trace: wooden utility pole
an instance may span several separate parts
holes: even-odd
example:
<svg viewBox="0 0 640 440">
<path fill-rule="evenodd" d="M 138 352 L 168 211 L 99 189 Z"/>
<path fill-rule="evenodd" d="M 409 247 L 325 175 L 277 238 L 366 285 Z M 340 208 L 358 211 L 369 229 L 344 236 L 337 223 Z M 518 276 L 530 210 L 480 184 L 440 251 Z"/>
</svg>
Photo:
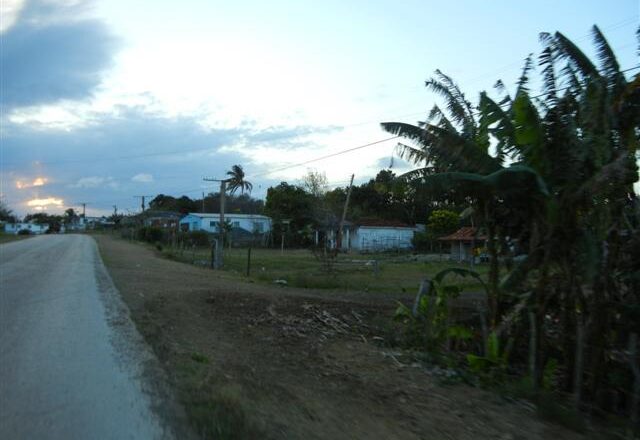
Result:
<svg viewBox="0 0 640 440">
<path fill-rule="evenodd" d="M 206 212 L 205 211 L 205 194 L 206 193 L 202 192 L 202 213 Z"/>
<path fill-rule="evenodd" d="M 136 198 L 140 198 L 141 200 L 141 207 L 143 213 L 145 210 L 145 198 L 148 197 L 154 197 L 150 195 L 137 195 L 133 197 Z"/>
<path fill-rule="evenodd" d="M 340 250 L 342 246 L 343 234 L 343 228 L 346 217 L 348 207 L 353 186 L 354 174 L 352 174 L 343 210 L 341 219 L 339 225 L 338 236 L 336 246 L 337 250 Z"/>
<path fill-rule="evenodd" d="M 82 216 L 83 218 L 85 217 L 86 205 L 89 203 L 85 202 L 81 202 L 78 204 L 82 206 Z"/>
<path fill-rule="evenodd" d="M 203 178 L 204 181 L 209 181 L 220 182 L 220 209 L 218 231 L 218 244 L 215 250 L 215 258 L 214 269 L 223 269 L 223 258 L 224 236 L 224 224 L 225 206 L 226 186 L 227 180 L 221 179 Z"/>
</svg>

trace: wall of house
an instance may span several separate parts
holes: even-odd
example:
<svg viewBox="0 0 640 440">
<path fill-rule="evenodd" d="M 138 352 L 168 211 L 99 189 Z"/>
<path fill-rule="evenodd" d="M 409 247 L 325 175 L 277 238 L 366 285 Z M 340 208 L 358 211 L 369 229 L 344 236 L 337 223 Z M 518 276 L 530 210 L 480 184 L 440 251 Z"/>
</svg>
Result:
<svg viewBox="0 0 640 440">
<path fill-rule="evenodd" d="M 17 234 L 21 230 L 29 230 L 33 234 L 42 234 L 48 229 L 48 225 L 43 225 L 28 223 L 6 223 L 5 226 L 5 232 L 8 233 Z"/>
<path fill-rule="evenodd" d="M 230 221 L 235 229 L 240 228 L 251 233 L 255 232 L 264 233 L 271 231 L 271 221 L 268 217 L 260 216 L 246 217 L 235 216 L 232 214 L 227 214 L 224 221 Z M 210 233 L 218 233 L 219 216 L 203 217 L 189 214 L 180 220 L 180 225 L 187 225 L 188 231 L 203 230 Z"/>
<path fill-rule="evenodd" d="M 453 240 L 450 244 L 451 248 L 450 253 L 450 259 L 459 262 L 470 261 L 472 257 L 472 248 L 471 243 L 463 242 L 453 242 Z"/>
<path fill-rule="evenodd" d="M 351 248 L 364 251 L 377 251 L 395 249 L 410 249 L 412 246 L 412 241 L 415 231 L 413 228 L 385 227 L 369 227 L 362 226 L 357 228 L 355 232 L 351 234 L 350 239 Z"/>
</svg>

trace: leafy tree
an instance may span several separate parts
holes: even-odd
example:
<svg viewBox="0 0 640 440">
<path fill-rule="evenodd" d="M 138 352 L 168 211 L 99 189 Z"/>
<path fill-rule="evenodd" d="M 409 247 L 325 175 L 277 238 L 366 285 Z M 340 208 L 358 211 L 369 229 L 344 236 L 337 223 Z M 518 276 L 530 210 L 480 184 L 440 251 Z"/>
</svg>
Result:
<svg viewBox="0 0 640 440">
<path fill-rule="evenodd" d="M 226 173 L 229 177 L 227 180 L 229 193 L 233 195 L 239 188 L 242 195 L 246 190 L 249 194 L 252 191 L 253 185 L 245 179 L 245 174 L 242 165 L 233 165 L 231 170 Z"/>
<path fill-rule="evenodd" d="M 0 221 L 16 222 L 16 218 L 11 209 L 7 206 L 5 202 L 1 201 L 0 202 Z"/>
<path fill-rule="evenodd" d="M 287 234 L 288 238 L 287 242 L 300 245 L 304 243 L 307 237 L 300 233 L 308 225 L 315 224 L 316 220 L 313 215 L 315 199 L 312 195 L 299 186 L 289 184 L 282 181 L 279 185 L 268 189 L 265 204 L 265 213 L 274 219 L 274 230 L 276 241 L 283 234 Z M 291 221 L 287 227 L 282 224 L 283 219 Z"/>
<path fill-rule="evenodd" d="M 447 210 L 434 210 L 428 218 L 427 229 L 434 237 L 440 237 L 452 233 L 458 228 L 460 221 L 459 215 L 454 212 Z"/>
<path fill-rule="evenodd" d="M 327 192 L 328 186 L 328 181 L 325 173 L 321 173 L 317 171 L 312 170 L 308 170 L 307 174 L 302 178 L 301 187 L 310 194 L 315 197 L 319 199 Z"/>
</svg>

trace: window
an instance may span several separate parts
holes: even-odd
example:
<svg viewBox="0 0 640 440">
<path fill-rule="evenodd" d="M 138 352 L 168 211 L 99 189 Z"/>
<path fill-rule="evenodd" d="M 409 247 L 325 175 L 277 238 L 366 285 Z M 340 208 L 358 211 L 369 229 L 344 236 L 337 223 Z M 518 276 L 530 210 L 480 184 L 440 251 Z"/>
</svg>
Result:
<svg viewBox="0 0 640 440">
<path fill-rule="evenodd" d="M 240 222 L 238 221 L 233 221 L 232 227 L 233 226 L 235 228 L 239 228 L 240 226 Z"/>
</svg>

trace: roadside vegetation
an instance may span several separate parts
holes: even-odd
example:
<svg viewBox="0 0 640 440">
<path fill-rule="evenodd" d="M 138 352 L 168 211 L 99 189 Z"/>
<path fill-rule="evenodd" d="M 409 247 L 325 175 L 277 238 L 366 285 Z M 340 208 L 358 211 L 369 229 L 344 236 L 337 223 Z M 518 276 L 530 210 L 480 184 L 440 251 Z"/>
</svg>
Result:
<svg viewBox="0 0 640 440">
<path fill-rule="evenodd" d="M 458 266 L 436 260 L 412 261 L 409 255 L 330 255 L 326 252 L 253 249 L 249 280 L 297 287 L 413 295 L 421 285 L 415 300 L 399 303 L 385 343 L 417 353 L 416 357 L 445 369 L 452 378 L 501 390 L 515 398 L 526 397 L 536 404 L 540 412 L 582 431 L 591 423 L 612 422 L 631 434 L 639 429 L 640 391 L 640 364 L 638 355 L 640 212 L 633 186 L 638 179 L 637 153 L 640 124 L 640 75 L 629 81 L 600 30 L 592 28 L 598 60 L 593 61 L 561 33 L 541 34 L 542 50 L 538 59 L 528 56 L 516 88 L 511 94 L 499 80 L 494 95 L 482 91 L 473 105 L 450 77 L 439 71 L 425 84 L 444 104 L 434 106 L 426 120 L 416 125 L 388 122 L 382 128 L 407 140 L 398 146 L 399 154 L 418 168 L 401 176 L 385 170 L 369 183 L 353 188 L 353 216 L 388 215 L 414 223 L 422 217 L 431 227 L 413 241 L 418 249 L 436 251 L 439 237 L 463 224 L 475 226 L 485 234 L 486 265 Z M 347 192 L 343 189 L 328 191 L 321 175 L 311 172 L 300 185 L 281 184 L 269 189 L 264 211 L 276 219 L 274 233 L 293 246 L 311 245 L 310 223 L 332 222 Z M 198 247 L 196 237 L 188 237 L 190 246 L 169 244 L 145 230 L 142 237 L 169 258 L 208 266 L 211 249 Z M 248 250 L 231 249 L 225 252 L 227 270 L 246 277 Z M 543 93 L 532 93 L 529 81 L 538 65 Z"/>
</svg>

